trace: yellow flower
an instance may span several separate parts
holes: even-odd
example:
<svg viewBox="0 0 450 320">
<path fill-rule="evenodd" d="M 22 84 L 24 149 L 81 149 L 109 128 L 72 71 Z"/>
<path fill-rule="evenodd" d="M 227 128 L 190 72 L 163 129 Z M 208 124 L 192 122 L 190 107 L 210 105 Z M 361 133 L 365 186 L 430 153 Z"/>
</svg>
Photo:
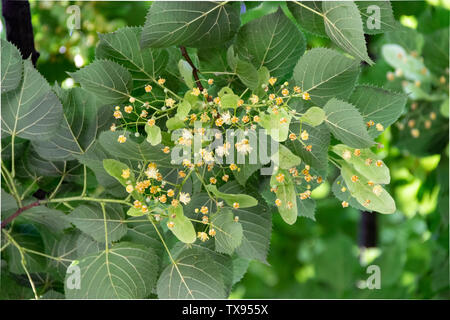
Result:
<svg viewBox="0 0 450 320">
<path fill-rule="evenodd" d="M 167 227 L 170 229 L 172 229 L 174 226 L 175 225 L 173 221 L 171 221 L 167 223 Z"/>
<path fill-rule="evenodd" d="M 125 143 L 127 139 L 124 135 L 120 135 L 118 138 L 118 142 L 121 143 Z"/>
<path fill-rule="evenodd" d="M 238 108 L 239 107 L 243 105 L 244 104 L 244 100 L 240 99 L 239 99 L 237 103 Z"/>
<path fill-rule="evenodd" d="M 375 124 L 373 120 L 369 120 L 366 124 L 369 129 L 371 127 Z"/>
<path fill-rule="evenodd" d="M 221 126 L 223 125 L 224 121 L 222 118 L 217 118 L 215 121 L 216 126 L 220 127 Z"/>
<path fill-rule="evenodd" d="M 283 173 L 279 173 L 276 177 L 276 180 L 281 183 L 283 183 L 285 179 L 285 177 Z"/>
<path fill-rule="evenodd" d="M 161 203 L 166 203 L 167 202 L 167 198 L 166 195 L 162 195 L 158 198 Z"/>
<path fill-rule="evenodd" d="M 301 139 L 303 140 L 307 140 L 309 139 L 309 135 L 307 131 L 305 129 L 301 134 Z"/>
<path fill-rule="evenodd" d="M 211 79 L 207 79 L 209 80 L 207 81 L 209 85 L 212 85 L 214 82 L 214 80 L 210 78 Z"/>
<path fill-rule="evenodd" d="M 272 77 L 267 81 L 271 84 L 269 85 L 273 85 L 272 86 L 276 83 L 277 79 L 278 78 L 273 77 Z"/>
<path fill-rule="evenodd" d="M 239 118 L 235 116 L 234 115 L 231 119 L 231 121 L 234 125 L 235 124 L 239 122 Z"/>
<path fill-rule="evenodd" d="M 259 122 L 260 121 L 260 117 L 257 115 L 256 114 L 253 118 L 254 123 L 255 122 Z"/>
<path fill-rule="evenodd" d="M 374 186 L 372 191 L 374 191 L 372 192 L 378 196 L 380 196 L 380 194 L 381 194 L 383 190 L 381 186 L 379 185 L 375 185 L 377 186 Z"/>
<path fill-rule="evenodd" d="M 147 122 L 148 125 L 150 126 L 154 126 L 156 122 L 155 119 L 149 119 Z"/>
<path fill-rule="evenodd" d="M 277 207 L 281 206 L 282 202 L 281 200 L 277 198 L 275 201 L 276 206 L 279 206 Z"/>
<path fill-rule="evenodd" d="M 305 146 L 306 151 L 311 152 L 312 148 L 312 145 L 309 145 Z"/>
<path fill-rule="evenodd" d="M 292 141 L 296 140 L 297 138 L 296 134 L 292 133 L 290 134 L 289 135 L 289 139 Z"/>
<path fill-rule="evenodd" d="M 342 203 L 342 207 L 345 208 L 349 206 L 349 203 L 347 201 L 343 201 Z"/>
<path fill-rule="evenodd" d="M 163 84 L 167 81 L 163 78 L 159 78 L 157 81 L 159 85 L 165 85 Z"/>
<path fill-rule="evenodd" d="M 306 100 L 310 100 L 310 96 L 308 92 L 304 92 L 302 96 L 303 99 Z"/>
<path fill-rule="evenodd" d="M 281 92 L 283 96 L 285 96 L 289 95 L 289 90 L 285 88 L 285 90 L 284 88 Z"/>
<path fill-rule="evenodd" d="M 166 154 L 170 153 L 170 147 L 166 146 L 161 150 Z"/>
<path fill-rule="evenodd" d="M 346 190 L 346 187 L 342 187 L 341 190 L 341 192 L 346 192 L 347 188 Z"/>
<path fill-rule="evenodd" d="M 233 208 L 238 209 L 240 205 L 239 204 L 238 202 L 234 202 L 233 204 Z"/>
<path fill-rule="evenodd" d="M 134 189 L 132 185 L 130 184 L 126 186 L 126 191 L 129 193 L 131 193 Z"/>
<path fill-rule="evenodd" d="M 148 112 L 146 110 L 142 110 L 140 116 L 140 117 L 145 118 L 148 116 Z"/>
<path fill-rule="evenodd" d="M 275 101 L 277 105 L 281 105 L 283 103 L 283 99 L 281 97 L 277 97 L 275 100 Z"/>
<path fill-rule="evenodd" d="M 129 100 L 130 103 L 133 103 L 137 100 L 133 97 L 130 97 Z"/>
<path fill-rule="evenodd" d="M 207 224 L 209 222 L 208 215 L 207 217 L 206 215 L 202 217 L 202 222 L 203 224 Z"/>
<path fill-rule="evenodd" d="M 131 113 L 133 111 L 133 107 L 131 106 L 126 106 L 125 105 L 124 110 L 126 113 Z"/>
<path fill-rule="evenodd" d="M 377 123 L 376 126 L 377 131 L 383 131 L 384 129 L 383 125 L 381 123 Z"/>
<path fill-rule="evenodd" d="M 258 103 L 259 99 L 260 98 L 256 95 L 252 94 L 252 95 L 249 99 L 252 104 L 254 104 Z"/>
<path fill-rule="evenodd" d="M 351 178 L 352 182 L 357 182 L 359 179 L 359 177 L 355 175 L 354 174 Z"/>
<path fill-rule="evenodd" d="M 229 179 L 229 175 L 225 174 L 222 178 L 223 181 L 227 182 Z"/>
<path fill-rule="evenodd" d="M 360 156 L 361 154 L 361 150 L 359 149 L 355 149 L 354 152 L 355 157 L 356 156 Z"/>
<path fill-rule="evenodd" d="M 217 179 L 215 177 L 211 177 L 209 180 L 211 184 L 216 184 L 217 183 Z"/>
<path fill-rule="evenodd" d="M 211 228 L 208 233 L 209 233 L 210 236 L 213 237 L 217 234 L 216 233 L 215 229 Z"/>
<path fill-rule="evenodd" d="M 220 99 L 221 98 L 218 97 L 214 98 L 213 102 L 216 104 L 219 104 L 220 103 Z"/>
<path fill-rule="evenodd" d="M 248 115 L 245 115 L 242 119 L 243 122 L 246 123 L 250 121 L 250 119 Z"/>
<path fill-rule="evenodd" d="M 113 112 L 113 114 L 116 119 L 118 119 L 122 118 L 122 114 L 121 111 L 117 110 Z"/>
<path fill-rule="evenodd" d="M 293 90 L 294 88 L 294 92 L 298 93 L 302 93 L 300 92 L 302 91 L 300 87 L 296 86 L 294 86 Z"/>
<path fill-rule="evenodd" d="M 169 197 L 173 197 L 174 195 L 174 190 L 173 189 L 169 189 L 167 192 L 167 194 Z"/>
<path fill-rule="evenodd" d="M 207 236 L 206 232 L 198 232 L 197 237 L 203 242 L 204 242 L 209 239 L 208 234 Z"/>
<path fill-rule="evenodd" d="M 113 123 L 110 128 L 110 131 L 115 132 L 116 131 L 116 127 L 115 123 Z"/>
<path fill-rule="evenodd" d="M 186 175 L 186 173 L 182 170 L 178 172 L 178 176 L 181 178 L 184 178 Z"/>
<path fill-rule="evenodd" d="M 179 201 L 175 199 L 172 199 L 171 204 L 173 207 L 177 207 L 179 203 Z"/>
<path fill-rule="evenodd" d="M 175 103 L 175 100 L 171 98 L 169 98 L 165 100 L 165 105 L 169 107 L 173 107 Z"/>
<path fill-rule="evenodd" d="M 144 204 L 141 208 L 141 210 L 143 213 L 147 213 L 148 211 L 148 207 L 145 205 Z"/>
<path fill-rule="evenodd" d="M 376 162 L 376 166 L 378 167 L 382 167 L 383 166 L 383 162 L 381 160 L 377 160 Z"/>
<path fill-rule="evenodd" d="M 130 169 L 128 168 L 124 170 L 122 170 L 122 175 L 121 173 L 122 178 L 127 179 L 130 177 Z"/>
<path fill-rule="evenodd" d="M 193 88 L 192 90 L 192 94 L 196 96 L 199 96 L 200 94 L 201 93 L 199 88 Z"/>
<path fill-rule="evenodd" d="M 146 85 L 145 88 L 145 92 L 149 93 L 150 91 L 151 93 L 152 87 L 151 85 L 150 85 Z"/>
<path fill-rule="evenodd" d="M 229 168 L 233 171 L 237 169 L 237 165 L 233 163 L 234 164 L 230 164 Z"/>
<path fill-rule="evenodd" d="M 142 207 L 142 203 L 138 200 L 135 200 L 133 204 L 134 208 L 138 209 Z"/>
<path fill-rule="evenodd" d="M 200 210 L 200 212 L 204 214 L 208 214 L 208 207 L 204 206 L 202 206 Z"/>
</svg>

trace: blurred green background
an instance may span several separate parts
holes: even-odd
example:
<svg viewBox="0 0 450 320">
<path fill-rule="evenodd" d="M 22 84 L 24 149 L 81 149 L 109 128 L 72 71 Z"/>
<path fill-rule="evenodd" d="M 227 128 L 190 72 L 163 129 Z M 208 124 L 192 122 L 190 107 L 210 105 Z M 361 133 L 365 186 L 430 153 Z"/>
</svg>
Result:
<svg viewBox="0 0 450 320">
<path fill-rule="evenodd" d="M 232 298 L 450 298 L 449 281 L 448 180 L 448 119 L 443 119 L 444 126 L 436 128 L 439 133 L 444 135 L 445 143 L 424 152 L 414 152 L 403 146 L 397 147 L 403 139 L 397 129 L 387 130 L 378 140 L 385 146 L 380 152 L 391 170 L 392 181 L 389 190 L 396 200 L 398 211 L 391 215 L 377 215 L 378 229 L 378 247 L 363 250 L 358 247 L 361 212 L 351 208 L 342 208 L 339 202 L 332 196 L 329 182 L 325 183 L 312 194 L 317 200 L 316 222 L 302 217 L 293 227 L 285 224 L 278 215 L 274 215 L 272 241 L 267 265 L 256 262 L 250 263 L 248 272 L 232 292 Z M 36 46 L 40 54 L 37 67 L 50 83 L 57 81 L 65 87 L 73 86 L 73 81 L 65 74 L 93 61 L 98 33 L 111 32 L 122 26 L 142 25 L 150 2 L 122 2 L 30 1 Z M 450 0 L 431 0 L 427 1 L 393 1 L 392 5 L 396 19 L 403 25 L 422 34 L 425 38 L 434 31 L 449 26 Z M 385 75 L 390 69 L 380 55 L 380 47 L 384 40 L 383 35 L 368 37 L 368 45 L 370 53 L 377 63 L 375 67 L 362 72 L 360 83 L 374 83 L 380 86 L 389 86 Z M 245 12 L 242 17 L 242 24 L 266 14 L 275 11 L 280 2 L 245 2 Z M 371 290 L 365 287 L 365 281 L 370 275 L 366 273 L 367 265 L 377 264 L 381 270 L 381 290 Z M 68 30 L 66 24 L 68 16 L 67 7 L 74 4 L 81 8 L 81 30 Z M 331 45 L 324 40 L 307 34 L 308 47 L 327 46 Z M 330 182 L 335 175 L 330 167 Z M 4 26 L 0 36 L 5 37 Z M 448 68 L 446 89 L 448 94 Z"/>
</svg>

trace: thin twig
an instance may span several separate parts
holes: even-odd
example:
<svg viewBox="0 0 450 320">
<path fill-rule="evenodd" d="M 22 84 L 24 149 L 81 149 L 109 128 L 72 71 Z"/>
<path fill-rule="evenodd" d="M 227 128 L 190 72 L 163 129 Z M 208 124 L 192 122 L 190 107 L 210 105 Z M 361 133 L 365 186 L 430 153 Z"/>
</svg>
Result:
<svg viewBox="0 0 450 320">
<path fill-rule="evenodd" d="M 1 222 L 1 226 L 0 228 L 4 228 L 7 225 L 17 217 L 23 212 L 33 207 L 40 205 L 40 201 L 38 200 L 26 206 L 20 208 L 13 214 Z"/>
<path fill-rule="evenodd" d="M 188 54 L 186 49 L 184 46 L 180 46 L 180 48 L 182 55 L 186 60 L 191 67 L 192 69 L 193 76 L 195 80 L 197 86 L 200 91 L 203 92 L 204 88 L 202 85 L 198 75 L 199 70 L 196 67 Z M 211 97 L 208 94 L 207 99 L 208 101 L 212 101 Z"/>
</svg>

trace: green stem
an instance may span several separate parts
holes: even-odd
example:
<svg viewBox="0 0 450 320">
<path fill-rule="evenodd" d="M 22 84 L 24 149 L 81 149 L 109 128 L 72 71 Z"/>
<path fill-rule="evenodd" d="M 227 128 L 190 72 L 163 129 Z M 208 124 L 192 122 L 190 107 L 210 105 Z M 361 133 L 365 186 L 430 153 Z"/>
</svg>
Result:
<svg viewBox="0 0 450 320">
<path fill-rule="evenodd" d="M 7 178 L 8 180 L 9 178 L 10 185 L 12 189 L 10 190 L 15 198 L 17 202 L 19 207 L 22 207 L 22 203 L 18 192 L 15 185 L 12 177 L 11 174 L 6 167 L 3 161 L 1 161 L 1 168 Z"/>
<path fill-rule="evenodd" d="M 19 245 L 9 233 L 4 230 L 2 230 L 3 232 L 9 240 L 18 250 L 21 257 L 21 264 L 26 274 L 33 291 L 36 300 L 40 300 L 37 294 L 36 288 L 29 272 L 26 266 L 26 262 L 23 248 Z"/>
</svg>

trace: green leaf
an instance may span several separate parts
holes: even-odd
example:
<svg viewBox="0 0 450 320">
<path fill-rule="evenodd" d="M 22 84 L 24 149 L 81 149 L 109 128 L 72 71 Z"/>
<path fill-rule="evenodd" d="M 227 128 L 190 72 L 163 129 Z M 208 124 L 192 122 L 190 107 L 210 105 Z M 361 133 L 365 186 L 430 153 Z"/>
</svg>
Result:
<svg viewBox="0 0 450 320">
<path fill-rule="evenodd" d="M 286 109 L 280 109 L 275 115 L 270 109 L 269 114 L 265 113 L 260 113 L 260 124 L 263 128 L 267 130 L 268 134 L 270 135 L 272 139 L 278 142 L 282 142 L 286 140 L 288 136 L 289 132 L 289 127 L 291 119 L 291 115 L 287 113 Z M 283 117 L 287 121 L 279 122 Z"/>
<path fill-rule="evenodd" d="M 328 147 L 330 143 L 330 132 L 325 124 L 315 127 L 310 126 L 304 123 L 300 127 L 300 123 L 292 123 L 289 129 L 298 136 L 296 140 L 292 141 L 290 139 L 285 142 L 287 147 L 295 154 L 301 158 L 304 162 L 314 168 L 324 177 L 327 175 L 328 163 Z M 299 138 L 301 133 L 299 129 L 308 131 L 307 132 L 309 136 L 308 140 L 304 141 Z M 311 145 L 311 151 L 307 151 L 305 147 L 307 145 Z"/>
<path fill-rule="evenodd" d="M 157 294 L 160 299 L 223 299 L 227 297 L 222 267 L 219 267 L 219 261 L 216 256 L 211 254 L 208 249 L 196 246 L 194 247 L 185 249 L 175 256 L 175 261 L 166 267 L 158 280 L 157 287 Z"/>
<path fill-rule="evenodd" d="M 302 90 L 309 93 L 312 103 L 322 106 L 331 98 L 347 99 L 353 90 L 357 78 L 359 74 L 359 63 L 333 50 L 324 48 L 314 48 L 305 53 L 300 59 L 294 70 L 294 77 L 296 84 L 300 86 Z"/>
<path fill-rule="evenodd" d="M 359 153 L 356 152 L 355 149 L 342 144 L 332 146 L 332 150 L 342 158 L 349 164 L 353 166 L 355 170 L 366 178 L 374 183 L 381 184 L 388 184 L 390 181 L 390 177 L 389 168 L 382 162 L 384 161 L 379 160 L 377 155 L 373 153 L 370 149 L 358 149 Z M 367 162 L 369 158 L 371 160 Z M 378 160 L 378 164 L 376 164 Z"/>
<path fill-rule="evenodd" d="M 420 59 L 413 56 L 409 54 L 400 46 L 396 44 L 385 44 L 382 48 L 382 53 L 384 58 L 388 64 L 394 68 L 398 69 L 402 71 L 405 78 L 411 80 L 418 80 L 422 82 L 427 82 L 431 81 L 431 74 Z"/>
<path fill-rule="evenodd" d="M 15 45 L 1 38 L 1 90 L 2 94 L 12 90 L 16 89 L 20 82 L 22 77 L 22 57 L 19 51 L 15 46 Z"/>
<path fill-rule="evenodd" d="M 238 165 L 238 170 L 233 170 L 233 174 L 237 181 L 244 187 L 248 179 L 255 171 L 259 170 L 262 166 L 261 162 L 254 164 L 250 164 L 247 160 L 245 164 Z"/>
<path fill-rule="evenodd" d="M 288 7 L 295 19 L 304 30 L 312 34 L 317 35 L 322 37 L 326 37 L 325 27 L 323 19 L 320 14 L 322 11 L 322 1 L 311 1 L 298 3 L 293 1 L 288 1 L 287 4 Z"/>
<path fill-rule="evenodd" d="M 33 146 L 36 152 L 42 157 L 48 160 L 58 161 L 69 160 L 73 160 L 75 155 L 79 155 L 84 153 L 91 147 L 95 140 L 98 126 L 97 111 L 97 104 L 94 96 L 78 87 L 75 87 L 69 90 L 63 90 L 59 89 L 57 93 L 63 104 L 63 117 L 60 126 L 52 136 L 47 140 L 33 142 Z"/>
<path fill-rule="evenodd" d="M 236 253 L 241 257 L 247 259 L 255 259 L 265 263 L 267 263 L 266 259 L 270 243 L 272 228 L 272 213 L 269 211 L 267 206 L 259 201 L 258 205 L 250 208 L 243 208 L 233 209 L 233 213 L 238 217 L 243 229 L 243 237 L 241 245 L 236 249 Z M 220 188 L 220 191 L 226 193 L 244 193 L 244 189 L 235 181 L 227 183 Z"/>
<path fill-rule="evenodd" d="M 135 181 L 135 175 L 133 170 L 129 168 L 129 166 L 117 160 L 113 159 L 104 159 L 103 162 L 103 166 L 107 173 L 113 177 L 118 181 L 124 186 L 128 185 L 127 184 L 127 181 L 130 181 L 133 185 Z M 130 176 L 127 178 L 122 177 L 123 171 L 127 171 L 125 170 L 129 170 Z"/>
<path fill-rule="evenodd" d="M 99 99 L 102 104 L 119 104 L 128 100 L 130 96 L 133 86 L 132 76 L 127 69 L 113 61 L 103 60 L 96 60 L 85 67 L 73 73 L 69 73 L 70 76 L 81 85 L 84 89 L 93 94 Z"/>
<path fill-rule="evenodd" d="M 184 120 L 176 116 L 175 117 L 169 118 L 166 122 L 166 127 L 167 127 L 169 131 L 171 131 L 185 127 Z"/>
<path fill-rule="evenodd" d="M 117 132 L 105 131 L 100 134 L 99 141 L 102 147 L 117 158 L 149 162 L 154 162 L 161 166 L 170 167 L 171 155 L 163 153 L 161 145 L 155 146 L 150 145 L 147 141 L 140 143 L 133 141 L 129 132 L 121 133 Z M 128 140 L 124 143 L 119 143 L 117 140 L 122 133 Z"/>
<path fill-rule="evenodd" d="M 191 109 L 191 105 L 187 100 L 183 100 L 182 102 L 178 104 L 177 109 L 177 114 L 176 114 L 179 119 L 183 119 L 187 117 Z"/>
<path fill-rule="evenodd" d="M 359 10 L 362 20 L 364 31 L 367 34 L 377 34 L 395 30 L 396 28 L 396 22 L 393 13 L 391 5 L 389 1 L 381 0 L 383 1 L 357 1 L 355 2 Z"/>
<path fill-rule="evenodd" d="M 314 127 L 318 126 L 324 122 L 326 116 L 324 111 L 322 108 L 313 106 L 313 107 L 309 108 L 302 116 L 300 120 Z"/>
<path fill-rule="evenodd" d="M 341 175 L 339 175 L 334 182 L 332 186 L 332 191 L 336 198 L 340 200 L 340 201 L 344 201 L 346 202 L 352 207 L 358 210 L 372 212 L 369 209 L 361 205 L 351 194 L 344 180 Z"/>
<path fill-rule="evenodd" d="M 424 44 L 424 36 L 416 30 L 409 27 L 404 26 L 399 22 L 397 22 L 395 31 L 386 32 L 385 34 L 386 42 L 399 45 L 409 52 L 416 51 L 419 55 L 422 51 L 422 48 Z"/>
<path fill-rule="evenodd" d="M 162 139 L 161 130 L 157 125 L 153 125 L 151 126 L 147 124 L 145 126 L 145 130 L 147 134 L 147 141 L 153 146 L 155 146 L 161 143 Z"/>
<path fill-rule="evenodd" d="M 169 207 L 169 222 L 173 222 L 174 224 L 172 228 L 169 228 L 176 237 L 181 241 L 185 243 L 193 243 L 196 239 L 196 235 L 195 230 L 191 221 L 184 215 L 183 208 L 180 204 L 176 207 L 172 207 L 174 206 Z"/>
<path fill-rule="evenodd" d="M 163 71 L 168 61 L 168 54 L 166 50 L 156 49 L 141 49 L 139 42 L 140 42 L 142 27 L 125 27 L 119 29 L 114 32 L 105 34 L 99 34 L 100 40 L 96 49 L 96 57 L 99 59 L 108 59 L 123 65 L 131 74 L 134 80 L 139 83 L 137 85 L 141 87 L 153 79 L 156 79 Z"/>
<path fill-rule="evenodd" d="M 186 61 L 182 59 L 178 62 L 178 68 L 181 75 L 184 81 L 189 88 L 193 88 L 194 87 L 193 70 L 189 63 Z"/>
<path fill-rule="evenodd" d="M 279 213 L 285 222 L 291 225 L 295 223 L 297 219 L 297 199 L 295 187 L 290 175 L 287 171 L 283 170 L 279 170 L 273 173 L 270 183 L 272 187 L 276 187 L 276 192 L 275 192 L 277 199 L 281 200 L 281 204 L 278 208 Z M 284 181 L 282 182 L 277 181 L 276 176 L 279 174 L 284 174 Z"/>
<path fill-rule="evenodd" d="M 65 214 L 61 211 L 48 208 L 44 206 L 38 206 L 29 209 L 20 214 L 16 219 L 16 223 L 31 223 L 41 234 L 45 233 L 52 236 L 53 238 L 57 239 L 61 237 L 64 230 L 70 228 L 71 226 L 67 219 Z"/>
<path fill-rule="evenodd" d="M 79 289 L 70 289 L 66 286 L 70 279 L 71 274 L 67 274 L 65 284 L 65 290 L 66 298 L 71 299 L 140 299 L 147 298 L 156 282 L 159 265 L 159 259 L 152 249 L 144 246 L 127 242 L 122 242 L 101 252 L 87 256 L 80 260 L 77 265 L 80 269 L 81 281 Z"/>
<path fill-rule="evenodd" d="M 158 228 L 160 233 L 163 233 L 159 226 L 154 226 L 150 221 L 142 222 L 142 218 L 129 218 L 127 223 L 128 227 L 127 234 L 123 237 L 121 241 L 126 241 L 131 242 L 143 245 L 152 248 L 159 257 L 161 257 L 164 251 L 164 247 L 155 228 Z M 136 222 L 132 221 L 136 220 Z"/>
<path fill-rule="evenodd" d="M 141 47 L 167 47 L 175 45 L 177 46 L 200 47 L 213 47 L 228 41 L 236 32 L 240 25 L 239 12 L 239 7 L 225 2 L 155 2 L 150 8 L 147 15 L 145 24 L 142 31 L 141 43 Z"/>
<path fill-rule="evenodd" d="M 358 176 L 358 182 L 353 182 L 351 178 L 359 173 L 349 165 L 343 162 L 341 164 L 341 174 L 352 196 L 362 205 L 372 211 L 375 211 L 380 213 L 389 214 L 394 213 L 396 209 L 395 203 L 391 196 L 379 185 L 371 186 L 368 184 L 369 180 L 363 176 Z M 378 188 L 379 196 L 374 192 L 374 188 Z"/>
<path fill-rule="evenodd" d="M 267 67 L 271 76 L 282 78 L 289 78 L 295 65 L 300 57 L 304 53 L 306 46 L 306 42 L 302 33 L 285 15 L 280 8 L 276 13 L 270 14 L 254 20 L 244 25 L 239 31 L 235 48 L 238 55 L 252 62 L 255 67 L 259 69 L 263 66 Z"/>
<path fill-rule="evenodd" d="M 360 60 L 366 61 L 370 66 L 374 63 L 368 56 L 361 17 L 358 8 L 355 3 L 347 1 L 324 1 L 322 4 L 322 9 L 324 17 L 325 29 L 331 40 L 341 48 Z"/>
<path fill-rule="evenodd" d="M 233 206 L 233 204 L 237 202 L 238 203 L 240 208 L 244 208 L 256 206 L 259 203 L 256 199 L 251 196 L 244 194 L 232 194 L 221 192 L 219 191 L 215 185 L 209 185 L 205 186 L 206 189 L 217 197 L 223 199 L 229 206 Z"/>
<path fill-rule="evenodd" d="M 301 161 L 301 158 L 300 158 L 291 152 L 288 148 L 281 144 L 280 144 L 277 152 L 271 156 L 272 162 L 273 160 L 275 164 L 282 169 L 289 169 L 296 166 L 300 165 Z"/>
<path fill-rule="evenodd" d="M 407 99 L 405 95 L 392 92 L 385 89 L 361 85 L 355 88 L 355 90 L 349 99 L 349 102 L 354 105 L 358 109 L 366 123 L 372 120 L 375 124 L 380 123 L 385 128 L 386 128 L 393 124 L 400 116 L 403 112 Z M 373 138 L 376 138 L 383 131 L 378 131 L 375 126 L 371 126 L 368 130 L 369 135 Z"/>
<path fill-rule="evenodd" d="M 13 211 L 17 210 L 17 203 L 15 199 L 12 195 L 1 189 L 1 215 L 3 220 L 7 217 L 7 213 Z"/>
<path fill-rule="evenodd" d="M 215 248 L 217 252 L 223 253 L 231 255 L 237 247 L 241 244 L 243 236 L 243 230 L 242 225 L 238 222 L 234 221 L 234 215 L 230 209 L 226 208 L 226 209 L 220 211 L 215 215 L 211 221 L 211 227 L 216 230 L 215 241 Z"/>
<path fill-rule="evenodd" d="M 329 100 L 327 104 L 324 106 L 324 110 L 327 116 L 325 122 L 328 127 L 335 137 L 350 147 L 363 148 L 372 146 L 374 142 L 367 132 L 363 119 L 359 112 L 352 104 L 334 98 Z"/>
<path fill-rule="evenodd" d="M 120 240 L 127 232 L 127 225 L 123 222 L 124 218 L 123 210 L 121 206 L 116 204 L 110 204 L 106 205 L 106 221 L 104 218 L 100 205 L 96 204 L 83 204 L 73 210 L 66 218 L 79 229 L 90 236 L 95 240 L 99 242 L 105 243 L 106 239 L 111 242 Z"/>
<path fill-rule="evenodd" d="M 449 48 L 449 28 L 443 28 L 433 32 L 432 34 L 428 34 L 425 38 L 425 43 L 423 49 L 423 53 L 424 61 L 427 67 L 436 75 L 444 75 L 444 71 L 449 67 L 449 53 L 447 49 Z"/>
<path fill-rule="evenodd" d="M 237 109 L 238 107 L 238 102 L 240 99 L 240 97 L 239 96 L 234 94 L 235 93 L 226 93 L 228 94 L 223 94 L 220 98 L 221 108 L 224 109 L 229 109 L 229 108 L 233 109 Z"/>
<path fill-rule="evenodd" d="M 58 128 L 63 114 L 62 107 L 60 102 L 56 95 L 52 92 L 50 87 L 46 81 L 32 65 L 31 61 L 25 60 L 23 63 L 23 77 L 21 83 L 13 90 L 1 94 L 1 122 L 2 138 L 10 135 L 31 140 L 44 140 L 50 138 Z"/>
<path fill-rule="evenodd" d="M 40 252 L 44 252 L 44 245 L 40 236 L 35 232 L 29 232 L 26 229 L 26 233 L 12 232 L 10 234 L 20 247 Z M 18 274 L 26 274 L 21 262 L 22 258 L 19 251 L 15 245 L 12 244 L 5 248 L 5 254 L 8 264 L 8 268 L 11 273 Z M 45 257 L 27 252 L 24 252 L 24 262 L 29 273 L 44 272 L 46 269 L 47 262 Z"/>
<path fill-rule="evenodd" d="M 237 59 L 235 70 L 235 72 L 242 83 L 252 90 L 256 90 L 258 85 L 259 78 L 257 69 L 250 63 L 242 60 L 241 59 Z"/>
</svg>

